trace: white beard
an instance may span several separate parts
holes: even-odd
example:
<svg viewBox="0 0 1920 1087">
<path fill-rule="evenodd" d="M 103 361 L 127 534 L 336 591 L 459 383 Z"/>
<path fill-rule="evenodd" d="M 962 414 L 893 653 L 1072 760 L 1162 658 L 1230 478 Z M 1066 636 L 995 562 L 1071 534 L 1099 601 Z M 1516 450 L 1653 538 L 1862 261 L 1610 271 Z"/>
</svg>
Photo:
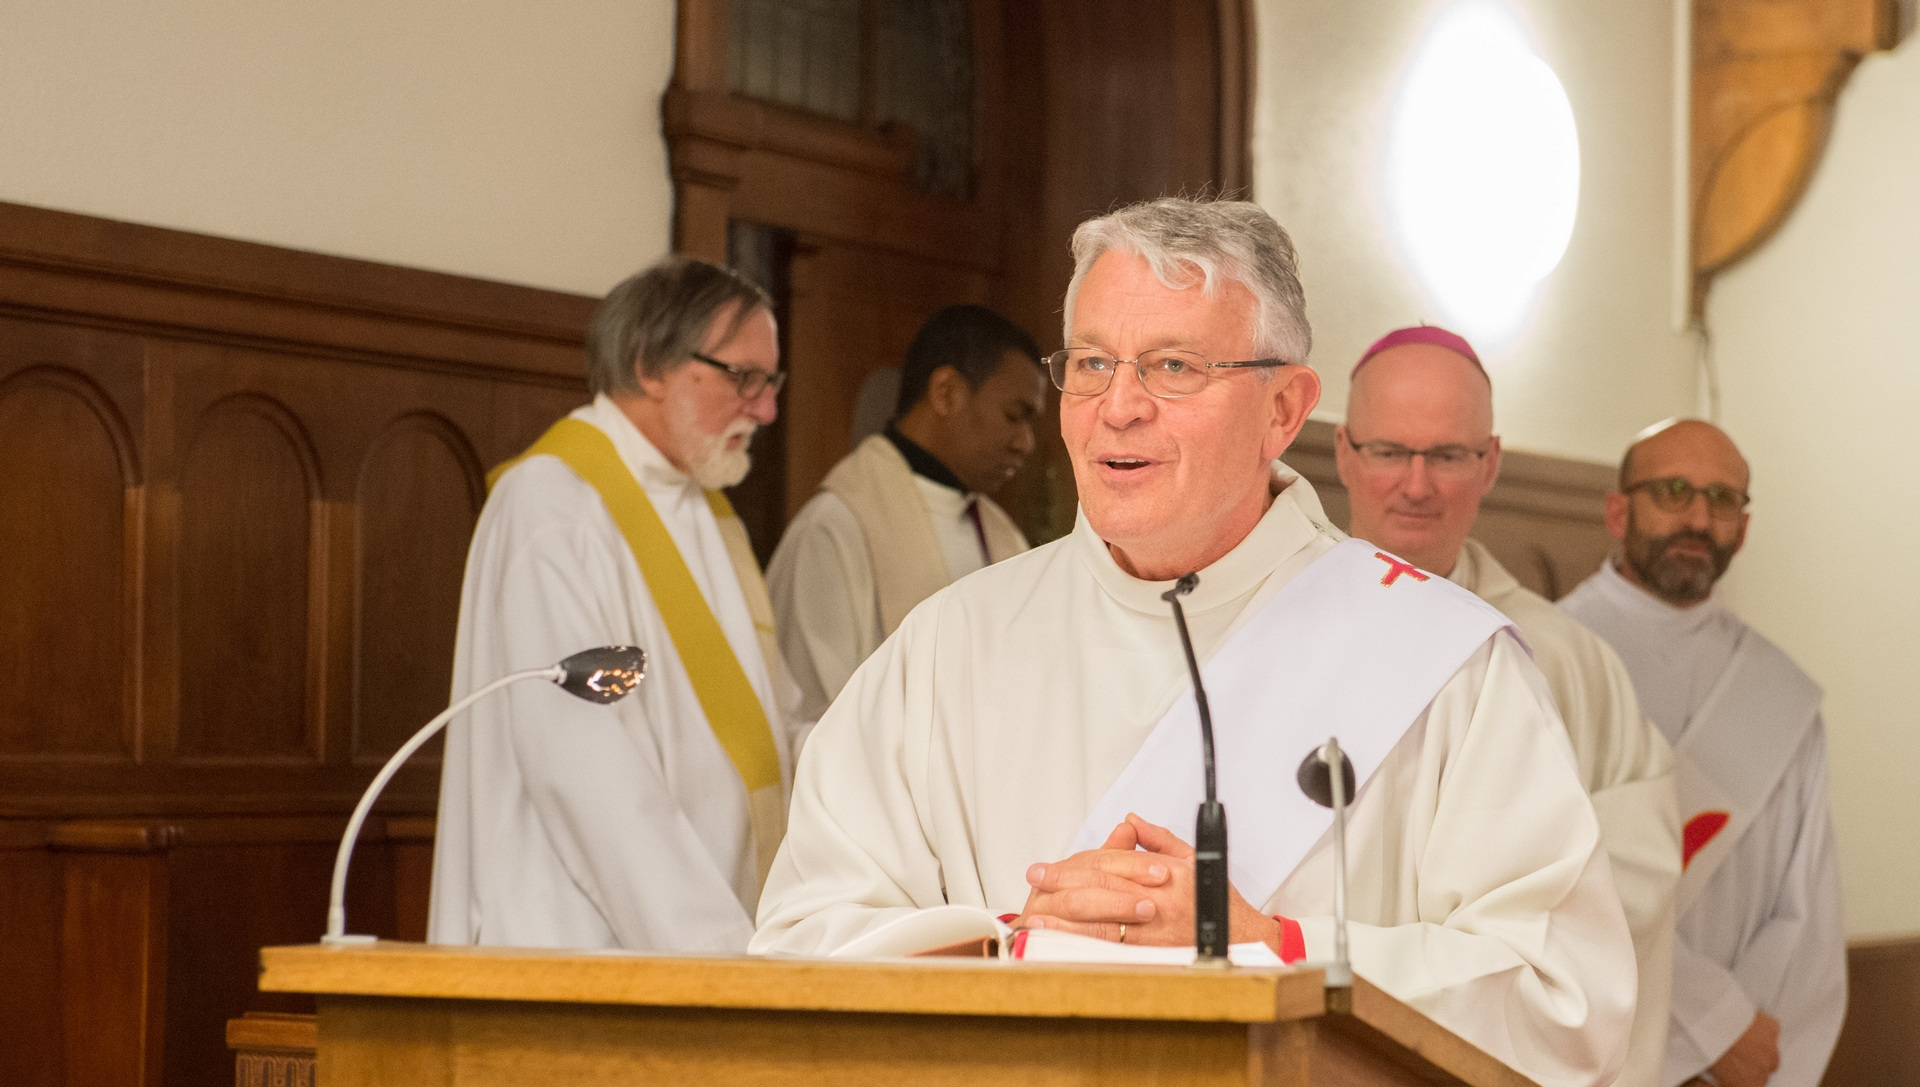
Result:
<svg viewBox="0 0 1920 1087">
<path fill-rule="evenodd" d="M 675 444 L 683 453 L 688 475 L 705 490 L 719 490 L 731 487 L 743 479 L 751 467 L 749 445 L 758 425 L 747 419 L 735 419 L 720 434 L 706 434 L 699 430 L 692 401 L 682 400 L 674 403 L 668 413 L 669 428 Z M 738 449 L 728 449 L 729 441 L 736 436 L 744 438 Z"/>
</svg>

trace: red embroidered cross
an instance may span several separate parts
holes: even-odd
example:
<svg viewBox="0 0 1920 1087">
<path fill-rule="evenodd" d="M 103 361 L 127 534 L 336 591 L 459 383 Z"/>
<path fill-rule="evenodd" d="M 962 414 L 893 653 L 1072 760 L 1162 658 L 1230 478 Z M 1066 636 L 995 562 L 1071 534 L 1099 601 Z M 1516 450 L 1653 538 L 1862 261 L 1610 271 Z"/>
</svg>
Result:
<svg viewBox="0 0 1920 1087">
<path fill-rule="evenodd" d="M 1388 569 L 1381 579 L 1380 585 L 1391 587 L 1402 574 L 1409 575 L 1414 581 L 1425 582 L 1430 576 L 1420 571 L 1413 565 L 1397 559 L 1383 552 L 1376 552 L 1375 557 L 1388 563 Z"/>
</svg>

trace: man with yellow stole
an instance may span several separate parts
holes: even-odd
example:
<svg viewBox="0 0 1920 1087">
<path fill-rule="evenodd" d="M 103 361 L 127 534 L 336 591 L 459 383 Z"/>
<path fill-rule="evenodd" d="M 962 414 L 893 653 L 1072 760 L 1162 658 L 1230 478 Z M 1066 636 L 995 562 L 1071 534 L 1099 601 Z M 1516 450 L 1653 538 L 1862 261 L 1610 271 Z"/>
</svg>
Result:
<svg viewBox="0 0 1920 1087">
<path fill-rule="evenodd" d="M 587 337 L 590 403 L 557 423 L 521 456 L 495 469 L 467 563 L 452 691 L 458 698 L 510 672 L 548 665 L 584 648 L 636 644 L 648 653 L 648 675 L 634 695 L 610 708 L 592 706 L 548 685 L 518 685 L 476 706 L 447 732 L 428 940 L 438 943 L 731 952 L 745 948 L 762 884 L 784 832 L 795 695 L 779 664 L 769 602 L 741 523 L 720 491 L 747 474 L 751 434 L 775 419 L 780 373 L 775 323 L 764 291 L 731 271 L 685 258 L 668 258 L 617 286 L 596 309 Z"/>
</svg>

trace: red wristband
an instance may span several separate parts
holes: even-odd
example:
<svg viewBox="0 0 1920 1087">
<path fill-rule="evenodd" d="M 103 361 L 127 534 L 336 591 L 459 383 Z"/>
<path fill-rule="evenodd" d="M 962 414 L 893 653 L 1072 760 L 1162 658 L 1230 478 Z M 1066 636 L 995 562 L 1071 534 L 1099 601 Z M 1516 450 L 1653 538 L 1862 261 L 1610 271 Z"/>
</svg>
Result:
<svg viewBox="0 0 1920 1087">
<path fill-rule="evenodd" d="M 1303 930 L 1297 921 L 1283 916 L 1273 915 L 1281 928 L 1279 955 L 1283 963 L 1291 964 L 1305 959 L 1306 953 Z"/>
</svg>

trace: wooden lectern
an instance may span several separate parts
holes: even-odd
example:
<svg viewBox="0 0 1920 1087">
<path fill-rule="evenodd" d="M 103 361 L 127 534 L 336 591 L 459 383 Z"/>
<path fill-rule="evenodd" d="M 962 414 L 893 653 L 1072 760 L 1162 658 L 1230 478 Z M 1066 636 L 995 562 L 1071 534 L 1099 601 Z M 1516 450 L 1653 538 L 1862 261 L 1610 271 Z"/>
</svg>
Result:
<svg viewBox="0 0 1920 1087">
<path fill-rule="evenodd" d="M 882 1087 L 1007 1084 L 1226 1085 L 1466 1084 L 1478 1087 L 1521 1087 L 1532 1082 L 1361 979 L 1352 990 L 1325 990 L 1318 970 L 1052 965 L 949 959 L 875 962 L 576 953 L 384 943 L 358 948 L 310 946 L 263 949 L 262 990 L 316 994 L 319 1007 L 319 1082 L 327 1087 L 540 1087 L 581 1084 L 823 1084 Z"/>
</svg>

